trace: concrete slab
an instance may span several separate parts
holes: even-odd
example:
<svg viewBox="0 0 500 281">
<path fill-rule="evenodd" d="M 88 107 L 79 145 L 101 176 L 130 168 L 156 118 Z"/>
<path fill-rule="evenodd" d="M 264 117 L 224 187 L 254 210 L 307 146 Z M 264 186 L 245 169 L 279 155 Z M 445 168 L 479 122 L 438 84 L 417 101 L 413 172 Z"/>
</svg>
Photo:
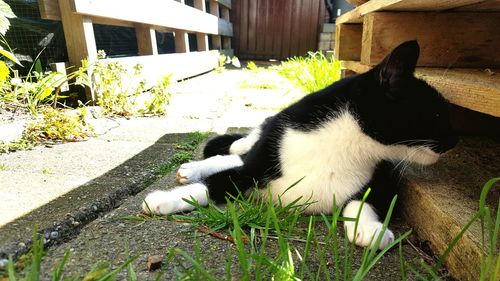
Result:
<svg viewBox="0 0 500 281">
<path fill-rule="evenodd" d="M 496 140 L 489 139 L 484 137 L 463 137 L 457 147 L 442 157 L 440 161 L 434 165 L 422 170 L 408 170 L 408 182 L 403 195 L 403 211 L 405 219 L 412 226 L 420 239 L 428 241 L 433 251 L 438 255 L 442 254 L 448 245 L 477 211 L 479 207 L 479 198 L 483 185 L 491 178 L 500 176 L 500 143 Z M 452 251 L 446 263 L 448 269 L 458 280 L 476 280 L 479 276 L 482 251 L 481 240 L 481 229 L 479 223 L 475 223 L 463 237 Z M 500 195 L 500 184 L 496 185 L 488 195 L 487 201 L 495 211 L 498 207 L 498 202 Z"/>
<path fill-rule="evenodd" d="M 147 258 L 152 255 L 165 255 L 171 248 L 180 248 L 193 256 L 196 240 L 200 243 L 202 255 L 209 258 L 204 259 L 204 267 L 223 280 L 225 275 L 225 261 L 227 257 L 233 261 L 231 268 L 234 278 L 238 279 L 239 265 L 234 245 L 227 241 L 218 239 L 205 234 L 197 234 L 194 239 L 194 228 L 191 224 L 164 220 L 152 220 L 141 222 L 135 222 L 122 219 L 126 216 L 134 215 L 140 212 L 139 206 L 147 193 L 153 190 L 176 186 L 175 175 L 172 174 L 163 178 L 158 182 L 136 196 L 127 200 L 117 209 L 101 217 L 84 227 L 76 238 L 64 244 L 51 248 L 44 260 L 42 271 L 46 273 L 45 280 L 50 277 L 49 272 L 58 265 L 66 251 L 71 251 L 71 257 L 67 263 L 65 272 L 78 276 L 84 276 L 98 260 L 109 261 L 114 268 L 124 262 L 128 256 L 125 249 L 128 247 L 130 255 L 140 256 L 133 264 L 139 280 L 154 280 L 158 272 L 149 272 L 146 268 Z M 392 250 L 380 261 L 367 278 L 367 280 L 401 280 L 399 265 L 399 254 L 397 250 Z M 415 265 L 421 256 L 409 244 L 404 243 L 403 250 L 405 260 Z M 162 280 L 175 280 L 175 270 L 181 270 L 172 264 L 165 271 Z M 395 232 L 400 234 L 410 228 L 400 221 L 396 221 L 391 226 Z M 273 256 L 278 247 L 276 241 L 269 240 L 267 247 L 269 256 Z M 319 267 L 318 255 L 311 252 L 309 266 L 313 269 Z M 317 223 L 316 230 L 320 239 L 324 237 L 327 230 L 321 223 Z M 303 255 L 304 244 L 296 241 L 292 246 Z M 354 267 L 359 266 L 362 251 L 358 248 L 356 252 Z M 117 279 L 126 279 L 126 273 L 122 272 Z M 419 280 L 414 276 L 410 274 L 407 280 Z M 340 232 L 339 238 L 342 245 L 343 232 Z M 293 257 L 298 262 L 298 258 L 293 249 Z M 328 259 L 332 260 L 331 253 L 327 253 Z"/>
</svg>

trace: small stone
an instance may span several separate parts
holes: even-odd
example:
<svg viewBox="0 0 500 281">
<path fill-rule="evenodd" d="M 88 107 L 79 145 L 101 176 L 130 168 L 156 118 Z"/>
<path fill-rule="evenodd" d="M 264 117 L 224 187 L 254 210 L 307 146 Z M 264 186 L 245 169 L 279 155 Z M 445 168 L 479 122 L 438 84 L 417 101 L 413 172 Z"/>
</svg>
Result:
<svg viewBox="0 0 500 281">
<path fill-rule="evenodd" d="M 7 267 L 9 261 L 6 259 L 0 259 L 0 268 L 1 270 L 5 270 Z"/>
<path fill-rule="evenodd" d="M 57 231 L 54 231 L 50 233 L 50 238 L 53 239 L 54 239 L 58 238 L 59 234 Z"/>
<path fill-rule="evenodd" d="M 148 257 L 147 265 L 148 271 L 153 271 L 160 268 L 162 264 L 163 260 L 163 256 L 159 255 L 154 255 Z"/>
<path fill-rule="evenodd" d="M 18 242 L 18 247 L 22 248 L 26 248 L 26 244 L 22 242 L 20 242 L 19 244 Z"/>
</svg>

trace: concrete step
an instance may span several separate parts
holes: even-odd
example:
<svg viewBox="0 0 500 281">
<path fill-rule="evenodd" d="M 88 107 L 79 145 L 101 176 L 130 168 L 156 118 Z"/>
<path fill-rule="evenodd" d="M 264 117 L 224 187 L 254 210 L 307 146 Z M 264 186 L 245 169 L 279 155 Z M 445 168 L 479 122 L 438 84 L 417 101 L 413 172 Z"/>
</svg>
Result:
<svg viewBox="0 0 500 281">
<path fill-rule="evenodd" d="M 428 241 L 434 253 L 441 255 L 453 239 L 478 210 L 480 193 L 484 184 L 491 178 L 500 176 L 500 141 L 481 137 L 463 137 L 456 148 L 444 155 L 435 165 L 421 169 L 407 170 L 408 180 L 402 196 L 402 208 L 405 221 L 412 226 L 415 232 L 421 240 Z M 481 237 L 481 226 L 477 221 L 466 233 L 451 252 L 446 262 L 446 266 L 454 277 L 460 280 L 477 280 L 479 275 L 482 252 Z M 500 194 L 500 184 L 496 184 L 488 194 L 487 203 L 496 211 Z"/>
</svg>

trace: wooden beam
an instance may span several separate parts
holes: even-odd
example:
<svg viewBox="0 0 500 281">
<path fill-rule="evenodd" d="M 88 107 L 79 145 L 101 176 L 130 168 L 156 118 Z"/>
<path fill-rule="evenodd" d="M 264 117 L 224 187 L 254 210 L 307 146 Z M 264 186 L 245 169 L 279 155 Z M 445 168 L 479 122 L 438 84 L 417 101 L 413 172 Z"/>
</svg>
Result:
<svg viewBox="0 0 500 281">
<path fill-rule="evenodd" d="M 218 66 L 219 51 L 212 51 L 201 52 L 179 53 L 148 56 L 140 56 L 121 58 L 116 58 L 99 60 L 105 62 L 119 62 L 126 68 L 134 69 L 132 67 L 138 64 L 142 65 L 142 77 L 145 79 L 148 86 L 154 85 L 162 76 L 171 74 L 173 80 L 180 80 L 200 74 L 211 70 Z"/>
<path fill-rule="evenodd" d="M 223 36 L 222 39 L 222 49 L 231 49 L 231 37 Z"/>
<path fill-rule="evenodd" d="M 150 26 L 142 24 L 136 24 L 135 28 L 138 50 L 139 55 L 154 55 L 158 54 L 158 51 L 156 37 L 156 33 L 154 29 Z"/>
<path fill-rule="evenodd" d="M 217 1 L 215 0 L 208 0 L 210 1 L 209 5 L 210 9 L 209 7 L 210 14 L 211 14 L 217 17 L 220 17 L 219 10 L 219 5 Z"/>
<path fill-rule="evenodd" d="M 231 2 L 231 0 L 216 0 L 219 4 L 224 6 L 229 9 L 233 8 L 232 7 Z"/>
<path fill-rule="evenodd" d="M 421 48 L 418 66 L 459 67 L 500 67 L 500 53 L 497 48 L 500 44 L 500 33 L 497 29 L 500 25 L 500 13 L 440 13 L 418 12 L 407 13 L 377 12 L 365 16 L 364 20 L 361 56 L 361 63 L 368 65 L 374 65 L 378 63 L 395 47 L 404 41 L 417 39 Z"/>
<path fill-rule="evenodd" d="M 209 50 L 209 46 L 208 35 L 206 34 L 200 33 L 198 33 L 196 34 L 197 38 L 197 50 L 200 51 L 207 51 Z"/>
<path fill-rule="evenodd" d="M 363 26 L 360 24 L 339 24 L 336 26 L 335 41 L 335 47 L 334 58 L 337 60 L 352 60 L 356 61 L 360 60 L 361 52 L 362 34 Z"/>
<path fill-rule="evenodd" d="M 454 104 L 480 112 L 488 114 L 496 117 L 500 117 L 500 70 L 494 70 L 492 72 L 476 69 L 452 69 L 430 68 L 417 68 L 416 76 L 426 81 L 444 95 L 444 97 Z"/>
<path fill-rule="evenodd" d="M 55 20 L 60 20 L 61 18 L 61 14 L 59 9 L 59 5 L 57 0 L 39 0 L 38 3 L 39 7 L 40 15 L 42 19 Z"/>
<path fill-rule="evenodd" d="M 230 20 L 230 11 L 229 9 L 225 7 L 221 7 L 221 18 L 229 22 Z"/>
<path fill-rule="evenodd" d="M 472 7 L 476 4 L 492 0 L 459 0 L 447 1 L 425 0 L 379 0 L 375 1 L 369 1 L 362 5 L 340 16 L 336 20 L 336 24 L 349 23 L 358 23 L 362 22 L 362 17 L 372 12 L 387 11 L 442 11 L 454 9 L 461 7 L 470 5 Z M 490 9 L 489 11 L 499 11 Z"/>
<path fill-rule="evenodd" d="M 174 35 L 175 45 L 175 49 L 177 53 L 186 53 L 190 52 L 189 42 L 188 33 L 182 30 L 175 30 Z"/>
<path fill-rule="evenodd" d="M 417 67 L 415 75 L 424 80 L 434 87 L 448 100 L 452 103 L 475 111 L 491 115 L 496 117 L 500 117 L 500 74 L 500 70 L 495 69 L 491 70 L 471 69 L 455 69 L 439 68 Z M 353 61 L 343 61 L 342 67 L 353 71 L 357 73 L 364 73 L 373 67 Z"/>
<path fill-rule="evenodd" d="M 80 67 L 82 59 L 87 58 L 93 60 L 97 59 L 97 52 L 92 21 L 87 17 L 75 14 L 72 12 L 69 1 L 63 0 L 59 0 L 59 7 L 61 12 L 61 16 L 68 54 L 69 64 Z"/>
<path fill-rule="evenodd" d="M 206 13 L 173 0 L 148 0 L 146 6 L 144 2 L 133 0 L 109 0 L 105 1 L 83 0 L 69 0 L 74 2 L 73 12 L 82 15 L 87 15 L 93 17 L 100 17 L 132 22 L 147 24 L 153 26 L 160 26 L 169 28 L 209 34 L 217 34 L 227 36 L 233 36 L 233 30 L 232 24 L 213 15 Z M 120 6 L 120 9 L 115 8 Z"/>
</svg>

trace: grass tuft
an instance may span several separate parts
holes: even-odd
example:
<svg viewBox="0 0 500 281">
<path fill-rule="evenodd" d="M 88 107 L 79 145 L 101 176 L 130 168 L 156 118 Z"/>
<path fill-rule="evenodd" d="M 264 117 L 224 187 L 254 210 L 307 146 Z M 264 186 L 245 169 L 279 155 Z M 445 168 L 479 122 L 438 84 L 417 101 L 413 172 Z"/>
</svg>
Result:
<svg viewBox="0 0 500 281">
<path fill-rule="evenodd" d="M 275 67 L 280 75 L 294 82 L 307 93 L 312 93 L 320 90 L 330 85 L 334 82 L 340 79 L 340 74 L 341 66 L 339 61 L 332 61 L 328 59 L 320 52 L 309 52 L 306 57 L 294 57 L 283 62 L 278 66 Z"/>
</svg>

